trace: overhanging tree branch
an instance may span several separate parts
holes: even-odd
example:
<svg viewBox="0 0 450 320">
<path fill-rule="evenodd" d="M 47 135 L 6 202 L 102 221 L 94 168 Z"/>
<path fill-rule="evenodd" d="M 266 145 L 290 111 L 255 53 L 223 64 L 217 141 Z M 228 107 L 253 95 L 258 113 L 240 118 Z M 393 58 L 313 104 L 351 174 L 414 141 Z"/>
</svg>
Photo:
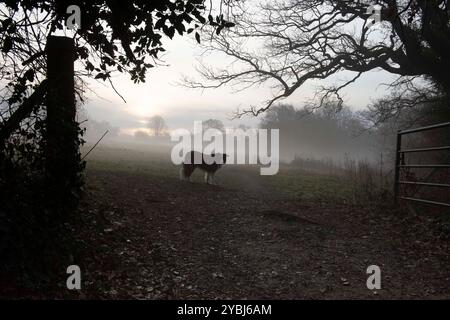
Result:
<svg viewBox="0 0 450 320">
<path fill-rule="evenodd" d="M 28 117 L 37 106 L 41 105 L 44 100 L 47 89 L 47 80 L 43 80 L 36 89 L 17 109 L 5 122 L 1 124 L 0 129 L 0 148 L 4 145 L 5 140 L 9 138 L 13 132 L 19 128 L 21 122 Z"/>
<path fill-rule="evenodd" d="M 217 52 L 228 57 L 230 61 L 230 66 L 211 68 L 203 59 L 198 70 L 203 80 L 184 78 L 184 84 L 189 87 L 202 89 L 217 88 L 228 84 L 239 89 L 264 85 L 272 89 L 272 97 L 259 106 L 253 106 L 239 114 L 250 113 L 256 115 L 267 110 L 275 102 L 288 97 L 310 80 L 325 79 L 341 71 L 351 71 L 357 76 L 330 87 L 322 87 L 319 97 L 319 104 L 332 94 L 339 96 L 339 91 L 358 79 L 360 75 L 371 70 L 380 69 L 404 77 L 419 77 L 430 80 L 449 96 L 450 92 L 450 74 L 446 70 L 450 70 L 450 37 L 448 1 L 396 1 L 392 0 L 376 1 L 275 0 L 262 3 L 256 9 L 243 3 L 238 6 L 239 12 L 235 28 L 228 30 L 220 37 L 216 37 L 204 44 L 205 52 Z M 370 5 L 379 5 L 382 22 L 370 27 Z"/>
</svg>

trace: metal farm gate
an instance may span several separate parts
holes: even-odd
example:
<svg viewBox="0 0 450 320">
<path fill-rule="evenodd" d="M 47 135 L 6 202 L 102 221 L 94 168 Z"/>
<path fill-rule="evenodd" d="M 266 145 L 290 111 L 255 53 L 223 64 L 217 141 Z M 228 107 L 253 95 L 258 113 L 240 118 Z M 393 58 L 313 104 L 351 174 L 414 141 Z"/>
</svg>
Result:
<svg viewBox="0 0 450 320">
<path fill-rule="evenodd" d="M 417 169 L 430 168 L 440 169 L 445 168 L 450 168 L 450 164 L 405 164 L 405 157 L 409 154 L 417 153 L 436 152 L 450 150 L 450 145 L 444 146 L 436 146 L 427 148 L 407 149 L 402 149 L 402 137 L 409 134 L 439 129 L 442 128 L 450 128 L 450 122 L 435 125 L 406 130 L 398 131 L 397 136 L 396 159 L 394 188 L 395 198 L 396 201 L 403 200 L 441 206 L 450 207 L 450 202 L 439 202 L 425 199 L 415 198 L 411 196 L 403 195 L 400 192 L 400 185 L 411 185 L 419 187 L 440 188 L 444 188 L 448 190 L 449 200 L 450 198 L 450 184 L 437 183 L 433 183 L 425 181 L 420 182 L 414 181 L 400 180 L 400 174 L 402 169 L 406 169 L 413 168 Z"/>
</svg>

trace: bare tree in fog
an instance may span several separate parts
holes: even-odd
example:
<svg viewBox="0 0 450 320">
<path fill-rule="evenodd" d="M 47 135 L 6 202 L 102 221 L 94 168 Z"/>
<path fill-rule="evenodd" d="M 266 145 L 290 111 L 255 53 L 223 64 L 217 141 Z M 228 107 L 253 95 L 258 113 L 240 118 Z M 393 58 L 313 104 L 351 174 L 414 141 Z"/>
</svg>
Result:
<svg viewBox="0 0 450 320">
<path fill-rule="evenodd" d="M 214 129 L 224 132 L 225 130 L 224 124 L 220 120 L 216 119 L 209 119 L 202 122 L 203 130 L 205 131 L 211 128 Z"/>
<path fill-rule="evenodd" d="M 321 159 L 332 159 L 336 161 L 343 160 L 347 153 L 356 158 L 368 158 L 378 151 L 373 148 L 375 140 L 375 137 L 368 134 L 365 130 L 364 124 L 356 114 L 346 107 L 343 107 L 336 111 L 336 105 L 329 102 L 323 108 L 312 111 L 307 108 L 296 108 L 292 105 L 284 104 L 275 105 L 266 112 L 262 118 L 260 124 L 260 128 L 271 129 L 280 129 L 280 153 L 283 160 L 290 161 L 297 157 Z"/>
<path fill-rule="evenodd" d="M 257 115 L 265 111 L 278 101 L 289 96 L 309 80 L 325 79 L 343 70 L 351 72 L 352 77 L 335 85 L 318 88 L 317 96 L 320 106 L 331 97 L 342 103 L 341 90 L 358 79 L 365 72 L 381 69 L 400 77 L 392 85 L 392 89 L 397 89 L 398 103 L 389 104 L 390 109 L 401 108 L 405 99 L 413 101 L 418 98 L 427 100 L 448 97 L 450 92 L 450 65 L 448 59 L 450 52 L 449 1 L 416 0 L 412 1 L 393 0 L 373 1 L 278 0 L 261 3 L 255 8 L 244 2 L 234 9 L 236 27 L 213 39 L 206 45 L 206 49 L 220 52 L 233 59 L 232 65 L 225 68 L 213 68 L 203 63 L 198 67 L 204 81 L 185 79 L 186 85 L 193 88 L 216 88 L 226 85 L 233 85 L 238 91 L 252 86 L 267 85 L 273 89 L 273 96 L 266 101 L 263 106 L 255 106 L 237 113 L 237 117 L 247 113 Z M 373 24 L 374 4 L 380 11 L 380 23 Z M 417 79 L 426 84 L 418 91 Z M 435 89 L 424 93 L 432 84 Z"/>
<path fill-rule="evenodd" d="M 153 116 L 149 119 L 148 124 L 149 129 L 151 129 L 155 137 L 158 137 L 164 135 L 165 131 L 167 130 L 167 126 L 165 121 L 164 118 L 158 115 L 154 115 L 156 116 Z"/>
<path fill-rule="evenodd" d="M 103 121 L 89 120 L 86 125 L 86 133 L 84 137 L 87 141 L 95 142 L 106 132 L 108 132 L 107 136 L 104 138 L 109 139 L 113 139 L 118 137 L 119 135 L 119 131 L 120 131 L 119 127 L 112 126 L 109 122 L 105 121 Z"/>
<path fill-rule="evenodd" d="M 450 121 L 450 96 L 445 94 L 439 87 L 432 85 L 418 85 L 408 81 L 403 82 L 399 81 L 398 86 L 393 89 L 388 96 L 380 98 L 369 105 L 366 117 L 374 126 L 379 126 L 386 122 L 393 120 L 403 128 L 422 125 L 427 125 L 439 122 Z"/>
<path fill-rule="evenodd" d="M 134 132 L 134 139 L 140 141 L 148 141 L 150 140 L 150 136 L 146 131 L 140 130 L 138 130 Z"/>
<path fill-rule="evenodd" d="M 239 124 L 237 128 L 244 131 L 249 130 L 251 127 L 244 124 Z"/>
</svg>

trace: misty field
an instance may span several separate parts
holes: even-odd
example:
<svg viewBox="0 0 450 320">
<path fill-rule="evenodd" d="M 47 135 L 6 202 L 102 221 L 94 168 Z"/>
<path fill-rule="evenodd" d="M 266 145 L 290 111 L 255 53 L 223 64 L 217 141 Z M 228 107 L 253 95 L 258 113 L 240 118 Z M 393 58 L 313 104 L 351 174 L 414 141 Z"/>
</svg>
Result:
<svg viewBox="0 0 450 320">
<path fill-rule="evenodd" d="M 286 165 L 281 166 L 279 174 L 274 176 L 260 176 L 258 166 L 226 166 L 217 173 L 217 187 L 203 184 L 203 173 L 196 172 L 192 183 L 178 180 L 178 166 L 171 165 L 169 148 L 153 147 L 146 150 L 140 146 L 123 148 L 99 146 L 88 156 L 87 162 L 85 195 L 82 200 L 78 237 L 82 260 L 77 262 L 84 272 L 84 289 L 77 293 L 60 293 L 67 298 L 207 299 L 265 299 L 400 298 L 449 298 L 448 244 L 436 228 L 435 221 L 425 215 L 406 215 L 393 209 L 389 198 L 361 203 L 354 202 L 355 190 L 350 179 L 345 176 L 305 170 Z M 382 289 L 373 291 L 367 288 L 367 268 L 371 265 L 380 266 L 382 274 Z"/>
<path fill-rule="evenodd" d="M 352 197 L 352 190 L 347 177 L 339 177 L 335 175 L 331 175 L 327 172 L 312 172 L 281 163 L 278 174 L 271 176 L 260 176 L 260 166 L 254 165 L 227 165 L 217 173 L 217 184 L 224 187 L 249 191 L 267 190 L 296 200 L 343 201 Z M 88 159 L 88 169 L 97 170 L 106 170 L 131 173 L 146 176 L 156 176 L 173 180 L 179 180 L 179 167 L 172 164 L 170 157 L 171 148 L 167 147 L 136 144 L 135 148 L 99 147 Z M 197 169 L 192 176 L 193 183 L 204 183 L 204 173 Z"/>
</svg>

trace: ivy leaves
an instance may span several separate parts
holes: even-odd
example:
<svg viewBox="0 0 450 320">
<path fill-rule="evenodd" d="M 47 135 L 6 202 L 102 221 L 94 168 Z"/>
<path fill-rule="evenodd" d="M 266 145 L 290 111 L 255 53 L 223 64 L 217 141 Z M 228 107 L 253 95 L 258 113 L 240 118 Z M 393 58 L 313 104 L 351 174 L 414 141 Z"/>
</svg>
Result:
<svg viewBox="0 0 450 320">
<path fill-rule="evenodd" d="M 81 25 L 75 36 L 75 59 L 82 62 L 88 75 L 93 78 L 105 81 L 109 79 L 114 71 L 128 73 L 134 82 L 145 82 L 147 69 L 153 68 L 161 53 L 165 51 L 163 42 L 165 38 L 172 39 L 177 36 L 185 36 L 193 33 L 196 42 L 201 43 L 200 29 L 202 25 L 209 25 L 215 28 L 217 36 L 225 28 L 233 28 L 234 24 L 226 20 L 223 15 L 214 16 L 212 15 L 204 16 L 205 8 L 203 0 L 172 0 L 150 1 L 135 0 L 129 1 L 107 0 L 78 0 L 73 2 L 81 8 Z M 21 10 L 29 15 L 31 24 L 42 29 L 43 34 L 52 34 L 65 28 L 65 22 L 68 17 L 66 10 L 67 1 L 55 2 L 51 0 L 24 0 L 22 1 L 7 1 L 3 3 L 11 12 Z M 27 41 L 22 34 L 31 34 L 25 25 L 18 23 L 17 15 L 3 16 L 0 22 L 0 50 L 11 57 L 23 55 L 23 51 L 19 53 L 21 43 L 27 47 Z M 37 74 L 43 74 L 46 70 L 25 70 L 32 67 L 22 60 L 24 68 L 20 71 L 21 75 L 16 82 L 21 82 L 21 88 L 28 82 L 36 81 Z M 31 21 L 35 13 L 46 14 L 52 18 L 47 21 L 47 25 Z M 35 62 L 34 67 L 40 65 Z M 45 48 L 45 43 L 40 45 Z"/>
<path fill-rule="evenodd" d="M 195 32 L 194 38 L 200 43 L 200 34 L 197 30 L 205 23 L 215 27 L 217 35 L 225 28 L 235 25 L 225 20 L 223 15 L 216 17 L 208 16 L 208 20 L 203 15 L 205 8 L 202 1 L 196 0 L 164 0 L 157 3 L 145 1 L 130 1 L 124 2 L 108 1 L 104 2 L 110 10 L 95 5 L 104 1 L 96 0 L 93 4 L 89 3 L 91 16 L 83 20 L 91 23 L 85 23 L 79 31 L 80 35 L 95 52 L 101 56 L 100 61 L 92 59 L 92 55 L 80 50 L 78 58 L 85 61 L 86 70 L 94 74 L 95 79 L 107 80 L 112 70 L 129 73 L 134 82 L 144 82 L 146 71 L 155 65 L 154 61 L 158 59 L 160 53 L 165 51 L 163 44 L 164 36 L 172 40 L 176 35 L 181 36 Z M 112 30 L 111 36 L 108 36 L 107 30 Z"/>
<path fill-rule="evenodd" d="M 230 28 L 235 26 L 235 24 L 224 19 L 223 15 L 216 16 L 215 18 L 211 15 L 212 14 L 208 15 L 208 22 L 211 26 L 216 28 L 215 34 L 220 35 L 220 32 L 225 28 Z M 200 34 L 196 31 L 195 36 L 196 41 L 200 44 L 201 42 Z M 202 16 L 202 20 L 205 25 L 206 21 Z"/>
</svg>

